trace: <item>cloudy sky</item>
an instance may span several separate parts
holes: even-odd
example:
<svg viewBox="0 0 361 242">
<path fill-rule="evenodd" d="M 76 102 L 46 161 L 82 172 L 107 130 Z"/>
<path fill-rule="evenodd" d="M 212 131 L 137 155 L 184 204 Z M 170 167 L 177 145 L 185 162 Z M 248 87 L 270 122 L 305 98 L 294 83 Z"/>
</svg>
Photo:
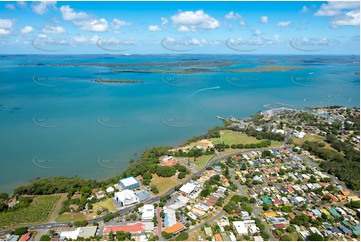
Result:
<svg viewBox="0 0 361 242">
<path fill-rule="evenodd" d="M 167 2 L 62 2 L 49 1 L 45 2 L 0 2 L 0 42 L 1 54 L 40 54 L 97 53 L 120 54 L 176 53 L 275 54 L 359 54 L 360 25 L 360 7 L 358 1 L 328 2 Z"/>
</svg>

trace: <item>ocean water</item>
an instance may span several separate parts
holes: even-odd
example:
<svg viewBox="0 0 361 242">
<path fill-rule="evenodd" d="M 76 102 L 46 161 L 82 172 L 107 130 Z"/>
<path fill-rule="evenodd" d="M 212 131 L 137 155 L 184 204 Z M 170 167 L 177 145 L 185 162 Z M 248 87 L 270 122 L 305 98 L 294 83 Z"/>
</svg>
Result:
<svg viewBox="0 0 361 242">
<path fill-rule="evenodd" d="M 19 55 L 17 56 L 0 56 L 0 159 L 1 165 L 0 192 L 11 192 L 15 187 L 25 184 L 36 177 L 69 176 L 78 175 L 82 177 L 98 179 L 110 177 L 120 172 L 129 165 L 129 159 L 135 158 L 145 148 L 160 145 L 177 146 L 193 136 L 203 134 L 209 129 L 222 123 L 215 116 L 224 116 L 245 117 L 266 109 L 263 105 L 268 104 L 277 107 L 281 103 L 294 106 L 298 108 L 316 106 L 341 105 L 351 107 L 360 105 L 360 78 L 355 74 L 359 69 L 359 56 L 214 56 L 210 55 L 144 56 L 113 56 L 107 55 L 71 56 Z M 299 66 L 306 66 L 306 69 L 268 73 L 206 73 L 188 74 L 150 73 L 117 73 L 112 71 L 120 67 L 21 65 L 27 63 L 144 63 L 123 69 L 182 69 L 182 65 L 174 67 L 166 64 L 182 60 L 186 61 L 217 60 L 228 60 L 243 62 L 230 67 L 219 67 L 225 70 L 232 68 L 250 68 L 272 63 L 276 65 Z M 144 83 L 120 84 L 97 83 L 95 79 L 128 79 L 141 81 Z M 162 62 L 163 66 L 148 66 L 149 62 Z M 216 66 L 203 67 L 216 70 Z"/>
</svg>

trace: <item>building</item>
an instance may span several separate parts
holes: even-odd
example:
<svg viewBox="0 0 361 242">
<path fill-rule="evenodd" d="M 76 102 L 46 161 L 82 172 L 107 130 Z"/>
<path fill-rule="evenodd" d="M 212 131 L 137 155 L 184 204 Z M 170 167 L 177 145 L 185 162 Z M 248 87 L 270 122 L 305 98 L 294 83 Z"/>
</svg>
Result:
<svg viewBox="0 0 361 242">
<path fill-rule="evenodd" d="M 130 190 L 135 189 L 140 187 L 140 185 L 138 181 L 133 177 L 129 177 L 125 178 L 119 181 L 119 184 L 122 186 L 123 190 L 128 190 L 126 189 Z"/>
<path fill-rule="evenodd" d="M 87 238 L 95 236 L 96 233 L 98 228 L 97 226 L 90 226 L 88 227 L 81 227 L 81 228 L 79 232 L 78 237 L 83 237 L 81 238 L 87 239 Z"/>
<path fill-rule="evenodd" d="M 65 231 L 61 232 L 60 237 L 62 237 L 68 239 L 75 240 L 77 239 L 80 232 L 80 229 L 82 228 L 77 228 L 76 230 L 70 231 Z"/>
<path fill-rule="evenodd" d="M 166 226 L 164 229 L 164 230 L 166 233 L 170 233 L 177 234 L 185 230 L 185 226 L 181 223 L 179 222 L 177 223 L 172 226 Z"/>
<path fill-rule="evenodd" d="M 103 234 L 109 234 L 110 232 L 115 233 L 119 231 L 128 232 L 132 234 L 140 234 L 144 232 L 146 228 L 145 224 L 140 222 L 137 222 L 137 223 L 125 225 L 117 226 L 105 226 L 103 230 Z"/>
<path fill-rule="evenodd" d="M 125 191 L 117 192 L 114 195 L 116 201 L 119 202 L 121 207 L 133 204 L 139 202 L 139 199 L 133 191 L 129 190 L 123 190 Z"/>
<path fill-rule="evenodd" d="M 145 204 L 142 209 L 142 221 L 152 221 L 152 220 L 154 216 L 154 205 L 152 204 Z"/>
<path fill-rule="evenodd" d="M 108 193 L 114 193 L 115 189 L 111 186 L 107 188 L 106 191 Z"/>
<path fill-rule="evenodd" d="M 236 229 L 237 233 L 241 235 L 248 234 L 248 230 L 243 221 L 234 221 L 233 224 L 234 228 Z"/>
<path fill-rule="evenodd" d="M 22 235 L 19 241 L 28 241 L 31 237 L 29 233 L 24 233 L 26 234 Z"/>
<path fill-rule="evenodd" d="M 186 194 L 190 194 L 195 188 L 196 186 L 192 183 L 188 182 L 187 184 L 183 185 L 180 189 L 180 191 L 186 193 Z"/>
</svg>

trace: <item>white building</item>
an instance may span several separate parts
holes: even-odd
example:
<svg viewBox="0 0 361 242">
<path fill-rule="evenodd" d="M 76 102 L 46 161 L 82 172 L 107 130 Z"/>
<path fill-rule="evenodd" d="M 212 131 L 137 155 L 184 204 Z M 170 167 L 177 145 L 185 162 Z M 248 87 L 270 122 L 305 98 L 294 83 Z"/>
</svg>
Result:
<svg viewBox="0 0 361 242">
<path fill-rule="evenodd" d="M 116 201 L 120 203 L 121 206 L 125 206 L 133 204 L 139 202 L 139 199 L 133 191 L 129 190 L 123 190 L 125 191 L 117 192 L 114 194 L 115 198 Z"/>
<path fill-rule="evenodd" d="M 243 221 L 235 221 L 234 220 L 233 225 L 235 228 L 238 234 L 242 235 L 247 234 L 248 234 L 248 230 Z"/>
<path fill-rule="evenodd" d="M 187 184 L 183 185 L 180 189 L 180 191 L 185 193 L 189 194 L 194 190 L 196 186 L 192 183 L 188 182 Z"/>
<path fill-rule="evenodd" d="M 116 190 L 111 186 L 107 188 L 106 191 L 108 193 L 112 193 Z"/>
<path fill-rule="evenodd" d="M 154 205 L 152 204 L 145 204 L 142 209 L 142 221 L 152 221 L 152 220 L 154 216 Z"/>
<path fill-rule="evenodd" d="M 63 238 L 75 240 L 78 238 L 81 228 L 77 228 L 76 230 L 70 231 L 65 231 L 61 232 L 60 237 L 65 237 Z"/>
</svg>

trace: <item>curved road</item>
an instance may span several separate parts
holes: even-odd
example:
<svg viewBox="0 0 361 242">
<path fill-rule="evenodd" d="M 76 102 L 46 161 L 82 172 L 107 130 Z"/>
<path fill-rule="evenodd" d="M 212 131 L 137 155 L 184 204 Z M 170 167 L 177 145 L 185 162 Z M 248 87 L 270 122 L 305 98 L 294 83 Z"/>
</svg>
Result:
<svg viewBox="0 0 361 242">
<path fill-rule="evenodd" d="M 263 149 L 258 149 L 246 150 L 238 151 L 221 157 L 220 158 L 218 154 L 213 155 L 208 161 L 205 167 L 195 173 L 187 179 L 179 184 L 177 185 L 183 185 L 187 183 L 195 176 L 197 176 L 201 174 L 210 166 L 223 160 L 235 155 L 255 151 L 269 150 L 266 148 L 261 148 Z M 67 223 L 48 222 L 50 223 L 38 224 L 34 225 L 21 225 L 17 226 L 27 227 L 32 230 L 43 229 L 49 229 L 59 227 L 65 227 L 69 225 L 67 224 L 73 224 L 73 222 Z M 150 198 L 144 201 L 146 203 L 154 203 L 160 200 L 160 198 L 166 195 L 171 195 L 176 191 L 175 188 L 171 188 L 171 189 L 161 196 L 155 197 Z M 127 207 L 111 213 L 109 214 L 113 214 L 117 213 L 121 214 L 126 213 L 134 209 L 136 205 L 132 205 L 132 206 Z M 99 222 L 103 220 L 106 215 L 104 215 L 94 219 L 88 220 L 88 223 L 91 224 L 95 222 Z M 0 232 L 0 236 L 3 235 L 10 233 L 13 229 L 9 229 Z M 218 159 L 212 160 L 215 156 L 219 157 Z M 216 217 L 221 215 L 220 213 L 215 216 Z"/>
</svg>

